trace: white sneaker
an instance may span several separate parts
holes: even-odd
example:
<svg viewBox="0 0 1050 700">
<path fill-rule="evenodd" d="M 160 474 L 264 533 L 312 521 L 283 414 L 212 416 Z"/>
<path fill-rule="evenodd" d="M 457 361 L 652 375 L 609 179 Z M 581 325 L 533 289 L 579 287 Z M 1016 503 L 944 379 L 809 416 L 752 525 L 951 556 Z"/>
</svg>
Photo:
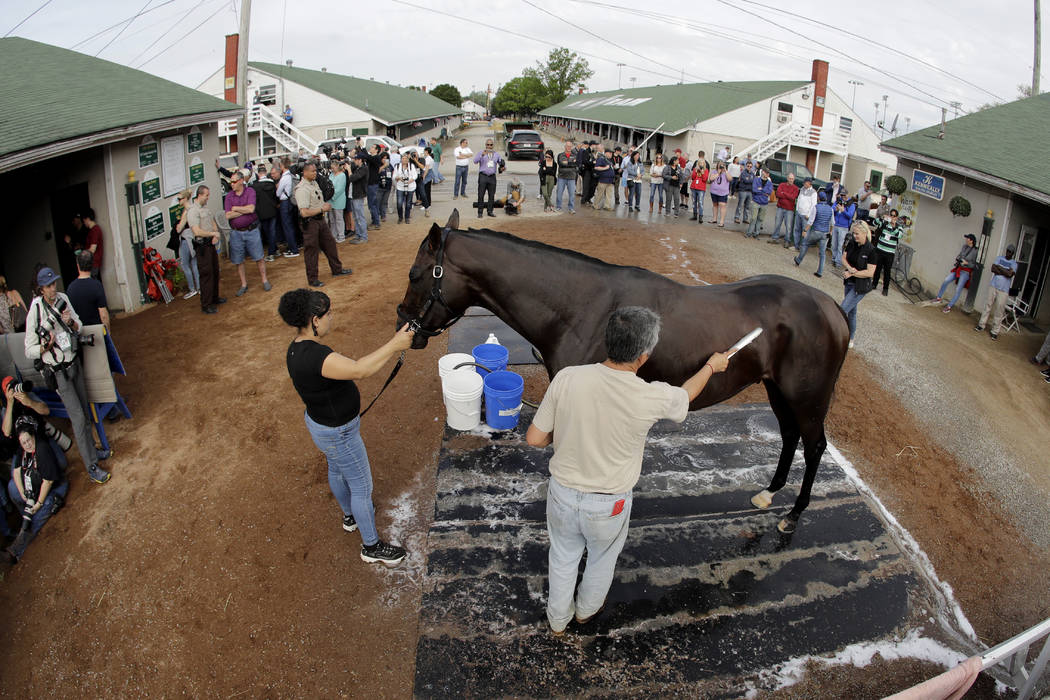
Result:
<svg viewBox="0 0 1050 700">
<path fill-rule="evenodd" d="M 197 290 L 191 290 L 191 291 L 184 295 L 183 298 L 185 299 L 189 299 L 195 296 L 199 293 Z"/>
<path fill-rule="evenodd" d="M 854 341 L 851 339 L 848 344 L 848 348 L 850 349 L 854 348 Z"/>
</svg>

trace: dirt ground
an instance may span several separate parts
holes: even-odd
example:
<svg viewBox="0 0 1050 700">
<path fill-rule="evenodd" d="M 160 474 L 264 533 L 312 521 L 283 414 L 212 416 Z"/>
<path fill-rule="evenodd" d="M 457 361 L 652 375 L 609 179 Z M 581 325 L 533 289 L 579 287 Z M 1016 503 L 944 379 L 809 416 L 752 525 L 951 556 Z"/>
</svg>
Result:
<svg viewBox="0 0 1050 700">
<path fill-rule="evenodd" d="M 338 507 L 328 489 L 325 463 L 302 423 L 303 408 L 287 377 L 283 356 L 293 333 L 275 314 L 279 294 L 305 283 L 302 259 L 280 259 L 269 267 L 275 291 L 264 293 L 252 271 L 248 295 L 234 299 L 235 272 L 224 264 L 222 290 L 230 300 L 215 317 L 201 314 L 196 300 L 175 302 L 114 321 L 113 336 L 130 375 L 117 381 L 135 417 L 107 427 L 117 454 L 108 463 L 114 478 L 105 486 L 92 485 L 74 460 L 69 501 L 0 584 L 0 687 L 12 695 L 354 696 L 410 697 L 426 533 L 432 516 L 435 471 L 444 415 L 436 364 L 446 345 L 443 337 L 410 354 L 402 372 L 361 424 L 373 471 L 380 534 L 408 547 L 412 555 L 394 571 L 359 561 L 360 535 L 342 532 Z M 941 577 L 950 584 L 982 640 L 993 644 L 1048 616 L 1050 555 L 1030 544 L 970 470 L 937 444 L 855 353 L 846 362 L 828 425 L 829 439 L 846 453 L 872 488 L 924 548 Z M 321 273 L 336 312 L 329 345 L 349 356 L 362 356 L 390 337 L 414 252 L 433 219 L 416 219 L 410 226 L 384 225 L 365 246 L 339 247 L 355 274 L 336 281 Z M 676 245 L 671 256 L 656 227 L 587 214 L 487 220 L 500 230 L 585 252 L 615 263 L 640 265 L 687 284 L 728 281 L 697 239 Z M 927 676 L 889 663 L 852 676 L 850 697 L 878 697 Z M 363 400 L 371 400 L 390 367 L 359 384 Z M 539 400 L 547 378 L 531 370 L 525 397 Z M 735 400 L 766 401 L 755 387 Z"/>
</svg>

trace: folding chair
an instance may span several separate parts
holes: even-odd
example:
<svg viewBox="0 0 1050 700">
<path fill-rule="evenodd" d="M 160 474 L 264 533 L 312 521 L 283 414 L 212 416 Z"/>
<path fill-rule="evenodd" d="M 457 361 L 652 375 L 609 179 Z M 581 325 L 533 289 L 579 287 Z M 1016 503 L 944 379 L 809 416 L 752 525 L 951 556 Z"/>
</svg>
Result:
<svg viewBox="0 0 1050 700">
<path fill-rule="evenodd" d="M 1004 312 L 1005 327 L 1003 332 L 1016 331 L 1020 333 L 1019 319 L 1028 315 L 1030 308 L 1029 304 L 1018 297 L 1011 297 Z"/>
</svg>

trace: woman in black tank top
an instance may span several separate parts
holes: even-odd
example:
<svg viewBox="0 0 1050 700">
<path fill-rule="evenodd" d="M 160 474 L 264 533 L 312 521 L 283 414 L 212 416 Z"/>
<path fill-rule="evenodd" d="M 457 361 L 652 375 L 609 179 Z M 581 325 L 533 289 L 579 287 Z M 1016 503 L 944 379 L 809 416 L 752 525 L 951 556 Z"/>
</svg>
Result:
<svg viewBox="0 0 1050 700">
<path fill-rule="evenodd" d="M 357 360 L 346 357 L 319 342 L 331 329 L 333 316 L 329 297 L 321 292 L 302 289 L 284 293 L 279 304 L 279 313 L 284 321 L 298 330 L 287 351 L 287 366 L 292 383 L 306 406 L 305 422 L 315 444 L 326 455 L 330 488 L 343 510 L 343 528 L 351 533 L 360 527 L 362 538 L 361 558 L 367 562 L 381 562 L 391 567 L 405 557 L 404 548 L 383 542 L 378 535 L 371 496 L 372 480 L 367 453 L 359 431 L 360 395 L 353 380 L 373 376 L 396 354 L 409 348 L 414 334 L 406 327 L 380 348 Z"/>
</svg>

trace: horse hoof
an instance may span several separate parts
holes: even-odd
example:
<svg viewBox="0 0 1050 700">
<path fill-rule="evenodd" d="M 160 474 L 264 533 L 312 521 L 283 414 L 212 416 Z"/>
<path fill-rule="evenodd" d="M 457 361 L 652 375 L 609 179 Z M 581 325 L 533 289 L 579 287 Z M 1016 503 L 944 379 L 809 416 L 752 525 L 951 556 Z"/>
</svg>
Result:
<svg viewBox="0 0 1050 700">
<path fill-rule="evenodd" d="M 797 528 L 797 518 L 794 518 L 789 515 L 779 521 L 777 528 L 781 533 L 789 534 L 795 532 Z"/>
<path fill-rule="evenodd" d="M 754 507 L 761 509 L 767 509 L 771 505 L 773 497 L 773 493 L 767 490 L 764 490 L 753 496 L 750 500 Z"/>
</svg>

